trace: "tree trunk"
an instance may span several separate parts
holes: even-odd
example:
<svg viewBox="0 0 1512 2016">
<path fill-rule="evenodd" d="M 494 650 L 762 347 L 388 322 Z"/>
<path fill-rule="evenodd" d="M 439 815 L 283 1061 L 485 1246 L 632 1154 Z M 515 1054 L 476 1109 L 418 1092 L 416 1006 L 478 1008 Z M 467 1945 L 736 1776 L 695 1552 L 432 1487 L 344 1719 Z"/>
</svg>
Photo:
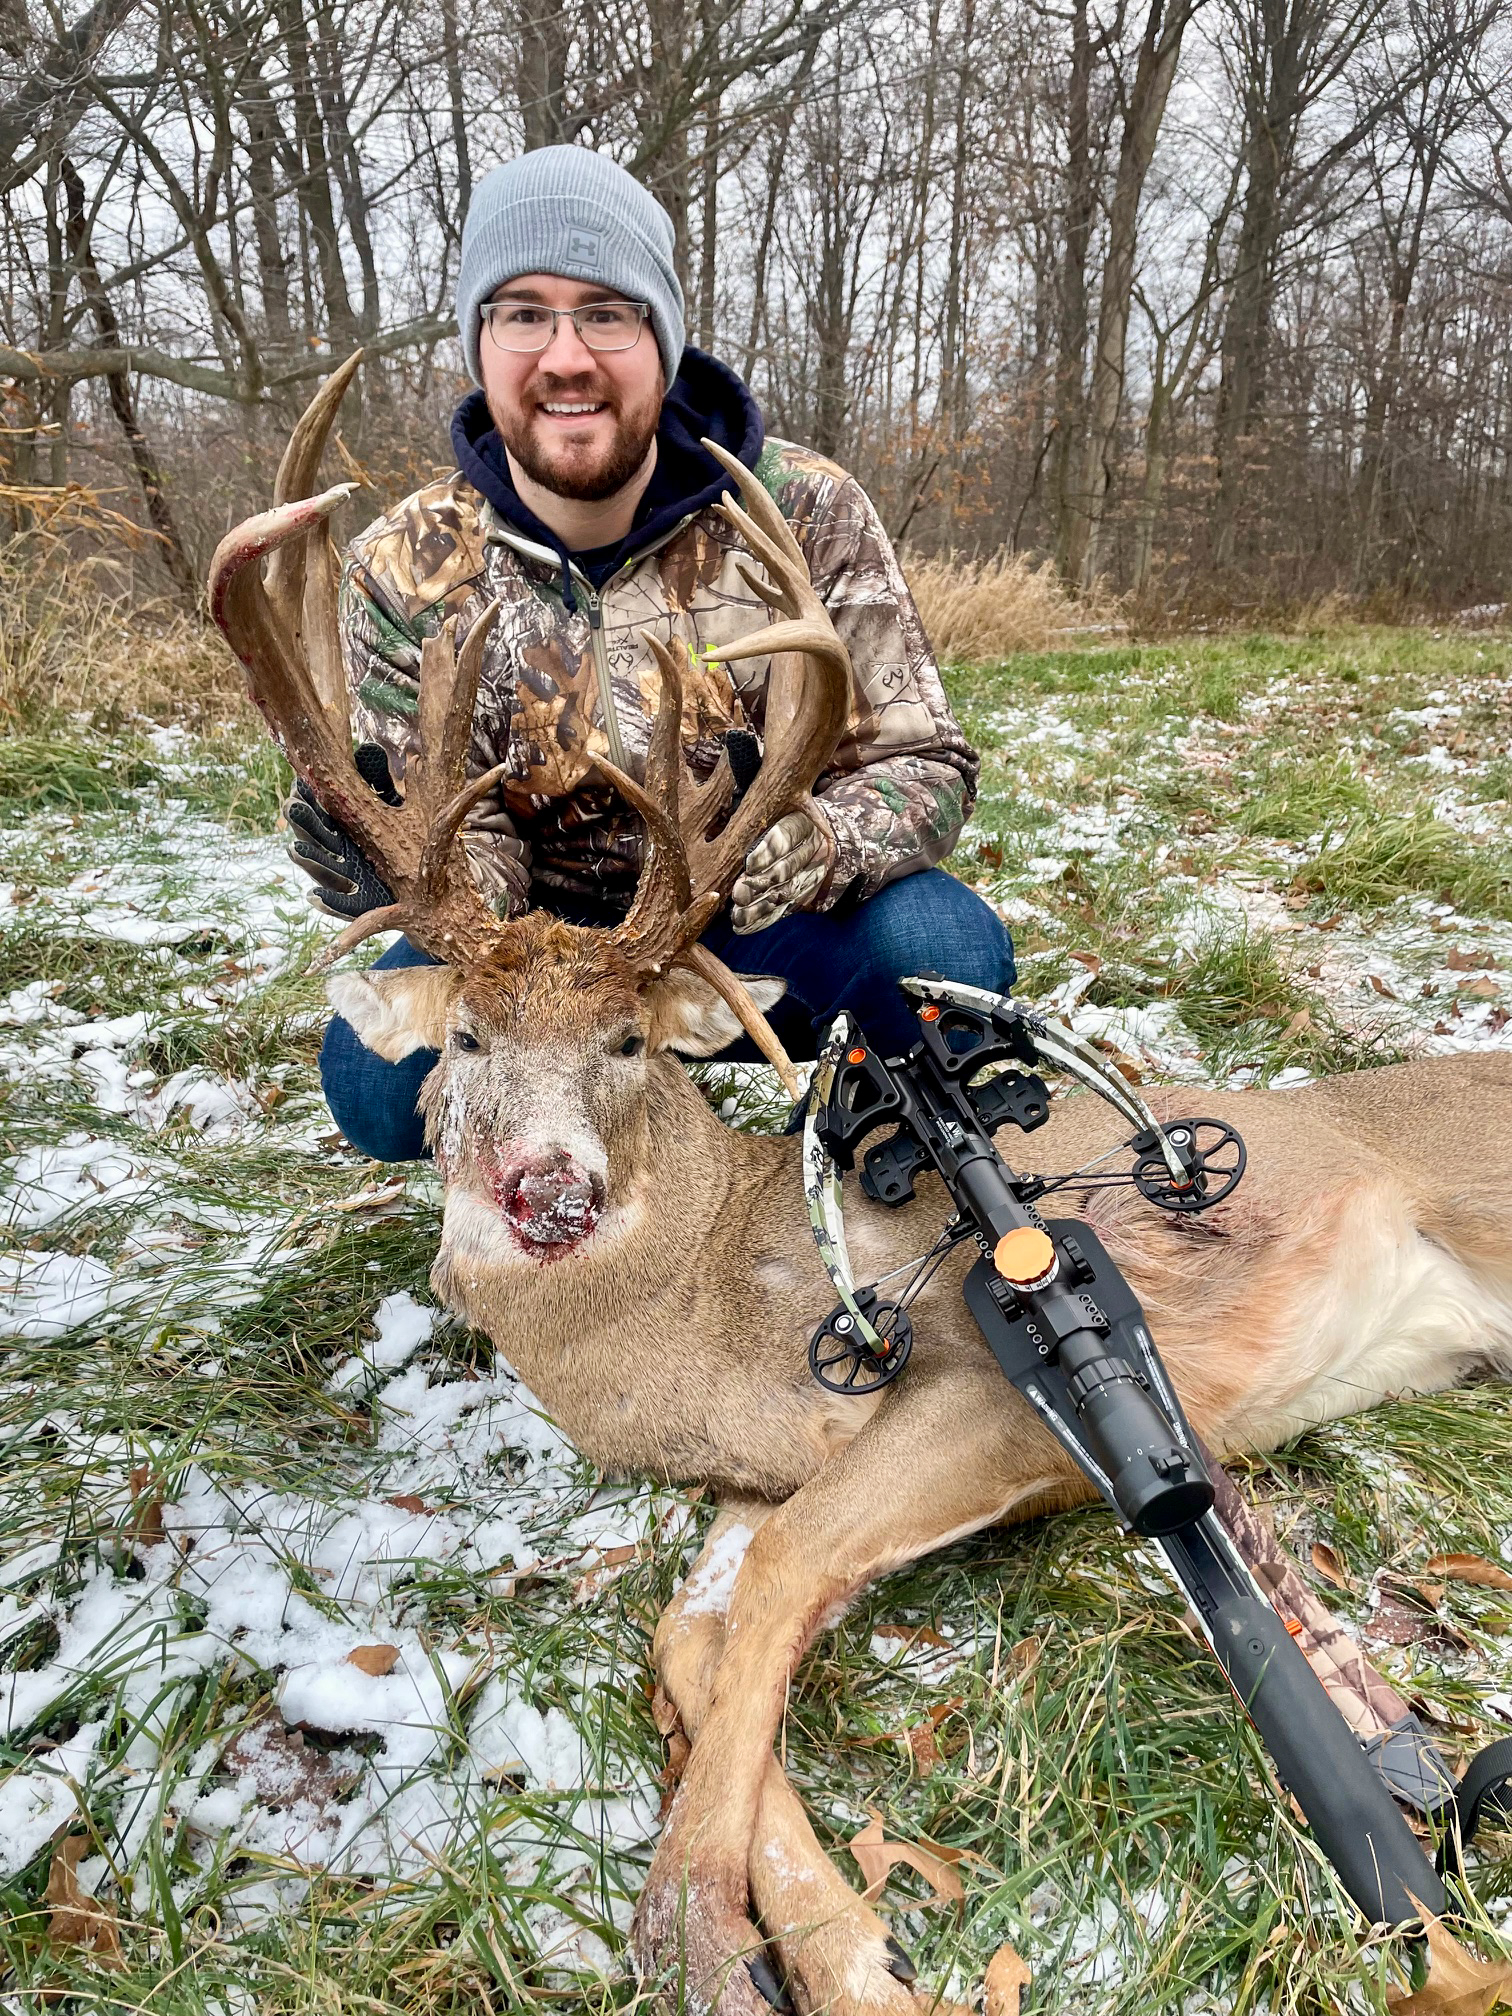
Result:
<svg viewBox="0 0 1512 2016">
<path fill-rule="evenodd" d="M 1068 88 L 1067 158 L 1062 216 L 1063 238 L 1057 290 L 1058 338 L 1052 456 L 1052 490 L 1056 524 L 1056 559 L 1063 578 L 1073 580 L 1072 554 L 1082 550 L 1079 523 L 1086 506 L 1079 489 L 1084 465 L 1085 409 L 1084 371 L 1088 335 L 1087 262 L 1095 204 L 1090 128 L 1092 53 L 1088 0 L 1072 0 L 1072 56 Z"/>
<path fill-rule="evenodd" d="M 572 140 L 566 116 L 566 89 L 570 27 L 568 11 L 551 0 L 521 0 L 519 19 L 519 62 L 517 91 L 527 151 Z"/>
<path fill-rule="evenodd" d="M 718 234 L 718 195 L 721 124 L 720 96 L 715 95 L 705 122 L 700 201 L 700 259 L 697 325 L 698 346 L 707 351 L 713 350 Z M 703 0 L 703 24 L 713 63 L 717 66 L 718 30 L 710 0 Z"/>
<path fill-rule="evenodd" d="M 129 376 L 123 371 L 107 374 L 106 382 L 111 408 L 127 444 L 142 492 L 149 519 L 158 538 L 161 556 L 180 598 L 194 614 L 200 611 L 199 582 L 183 548 L 168 499 L 161 469 L 138 419 Z M 120 348 L 121 339 L 118 321 L 91 251 L 83 184 L 72 162 L 65 157 L 60 168 L 67 199 L 67 230 L 69 250 L 104 347 Z"/>
<path fill-rule="evenodd" d="M 1104 267 L 1090 395 L 1084 482 L 1085 512 L 1074 520 L 1066 554 L 1066 569 L 1086 589 L 1106 565 L 1105 530 L 1107 501 L 1113 479 L 1119 416 L 1123 400 L 1126 346 L 1135 269 L 1140 204 L 1178 62 L 1184 29 L 1196 8 L 1192 0 L 1177 0 L 1162 26 L 1163 0 L 1152 0 L 1126 109 Z"/>
</svg>

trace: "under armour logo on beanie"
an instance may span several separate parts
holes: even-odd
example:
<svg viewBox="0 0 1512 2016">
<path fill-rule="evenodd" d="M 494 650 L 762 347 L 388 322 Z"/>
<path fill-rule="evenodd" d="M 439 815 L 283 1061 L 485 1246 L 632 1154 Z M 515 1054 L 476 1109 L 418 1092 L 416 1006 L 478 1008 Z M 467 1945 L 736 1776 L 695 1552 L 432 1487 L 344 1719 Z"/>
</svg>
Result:
<svg viewBox="0 0 1512 2016">
<path fill-rule="evenodd" d="M 578 228 L 572 231 L 568 236 L 566 256 L 575 268 L 595 268 L 602 262 L 603 244 L 602 234 Z M 597 278 L 596 272 L 590 271 L 585 277 Z"/>
<path fill-rule="evenodd" d="M 481 305 L 505 282 L 531 273 L 601 283 L 612 294 L 647 304 L 668 384 L 677 376 L 685 340 L 683 295 L 674 269 L 674 229 L 667 210 L 617 163 L 586 148 L 562 145 L 538 149 L 492 170 L 477 186 L 464 224 L 457 296 L 458 326 L 470 375 L 480 384 Z"/>
</svg>

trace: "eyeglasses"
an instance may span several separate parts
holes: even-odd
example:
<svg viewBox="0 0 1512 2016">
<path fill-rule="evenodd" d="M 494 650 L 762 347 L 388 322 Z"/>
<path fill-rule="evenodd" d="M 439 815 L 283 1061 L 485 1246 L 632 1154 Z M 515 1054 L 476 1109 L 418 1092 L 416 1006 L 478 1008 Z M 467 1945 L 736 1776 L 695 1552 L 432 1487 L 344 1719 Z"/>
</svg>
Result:
<svg viewBox="0 0 1512 2016">
<path fill-rule="evenodd" d="M 505 351 L 528 354 L 542 353 L 552 344 L 561 319 L 570 319 L 581 341 L 593 352 L 614 352 L 635 347 L 650 310 L 649 304 L 623 301 L 596 302 L 572 309 L 557 309 L 525 301 L 505 299 L 481 303 L 480 313 L 494 343 Z"/>
</svg>

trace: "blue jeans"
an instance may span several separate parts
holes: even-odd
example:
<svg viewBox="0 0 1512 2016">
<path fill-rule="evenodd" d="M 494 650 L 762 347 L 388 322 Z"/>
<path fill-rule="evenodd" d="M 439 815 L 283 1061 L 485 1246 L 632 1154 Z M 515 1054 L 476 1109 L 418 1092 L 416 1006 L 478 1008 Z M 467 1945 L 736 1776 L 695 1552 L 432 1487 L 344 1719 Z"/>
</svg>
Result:
<svg viewBox="0 0 1512 2016">
<path fill-rule="evenodd" d="M 887 886 L 867 902 L 838 912 L 791 914 L 762 932 L 738 937 L 722 915 L 705 934 L 704 945 L 737 971 L 786 979 L 788 992 L 768 1017 L 794 1058 L 811 1058 L 838 1011 L 847 1009 L 883 1056 L 903 1052 L 915 1041 L 914 1008 L 896 984 L 900 977 L 923 970 L 1006 994 L 1016 977 L 1013 949 L 1007 928 L 982 898 L 948 873 L 937 869 L 917 873 Z M 327 1029 L 320 1060 L 323 1087 L 336 1124 L 357 1149 L 384 1162 L 419 1158 L 425 1153 L 422 1124 L 416 1109 L 419 1087 L 436 1062 L 436 1051 L 418 1051 L 392 1065 L 363 1046 L 345 1019 L 335 1017 Z M 402 938 L 377 960 L 375 970 L 429 963 L 427 955 Z M 744 1036 L 722 1056 L 753 1061 L 759 1054 Z"/>
</svg>

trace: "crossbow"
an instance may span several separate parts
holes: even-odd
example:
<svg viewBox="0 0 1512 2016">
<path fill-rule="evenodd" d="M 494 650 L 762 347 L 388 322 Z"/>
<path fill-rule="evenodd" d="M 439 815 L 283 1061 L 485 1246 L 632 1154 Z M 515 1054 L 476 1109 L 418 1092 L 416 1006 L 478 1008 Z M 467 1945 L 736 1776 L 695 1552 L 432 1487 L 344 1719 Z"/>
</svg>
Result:
<svg viewBox="0 0 1512 2016">
<path fill-rule="evenodd" d="M 1369 1756 L 1338 1711 L 1217 1515 L 1207 1458 L 1183 1411 L 1133 1292 L 1091 1228 L 1079 1218 L 1042 1217 L 1038 1204 L 1060 1191 L 1125 1184 L 1168 1213 L 1200 1213 L 1230 1196 L 1245 1171 L 1244 1142 L 1226 1122 L 1197 1118 L 1162 1124 L 1108 1058 L 1070 1030 L 1005 997 L 926 974 L 900 983 L 918 1003 L 918 1040 L 904 1057 L 880 1058 L 847 1013 L 837 1018 L 818 1056 L 804 1127 L 804 1183 L 819 1253 L 839 1300 L 810 1340 L 810 1372 L 831 1392 L 875 1391 L 903 1373 L 913 1344 L 909 1307 L 951 1250 L 973 1242 L 979 1251 L 962 1284 L 965 1300 L 1000 1368 L 1126 1527 L 1149 1540 L 1193 1610 L 1210 1647 L 1346 1889 L 1370 1922 L 1409 1927 L 1449 1909 L 1445 1888 L 1393 1798 L 1387 1761 Z M 847 1251 L 841 1181 L 860 1157 L 861 1188 L 877 1203 L 898 1207 L 914 1197 L 914 1176 L 928 1168 L 941 1177 L 955 1211 L 932 1248 L 879 1282 L 857 1285 Z M 1028 1134 L 1050 1117 L 1044 1069 L 1073 1078 L 1108 1102 L 1131 1129 L 1127 1142 L 1079 1170 L 1051 1176 L 1016 1173 L 996 1147 L 993 1135 L 1010 1121 Z M 1442 1807 L 1455 1804 L 1454 1777 L 1440 1764 Z M 1477 1817 L 1458 1801 L 1465 1838 Z M 1512 1757 L 1502 1757 L 1492 1777 L 1500 1785 Z"/>
</svg>

